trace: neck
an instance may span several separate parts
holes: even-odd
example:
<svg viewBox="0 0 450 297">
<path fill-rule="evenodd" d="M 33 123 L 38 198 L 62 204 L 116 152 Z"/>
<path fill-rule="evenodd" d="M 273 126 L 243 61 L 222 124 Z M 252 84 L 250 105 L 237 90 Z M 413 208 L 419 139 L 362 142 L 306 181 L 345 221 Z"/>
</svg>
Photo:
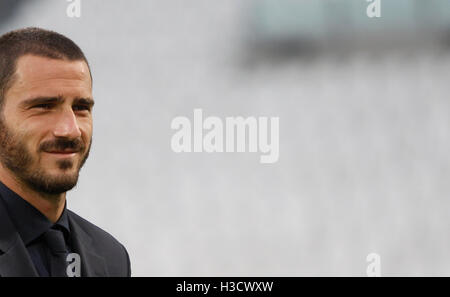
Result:
<svg viewBox="0 0 450 297">
<path fill-rule="evenodd" d="M 22 182 L 18 180 L 15 176 L 2 166 L 0 166 L 0 179 L 2 183 L 14 192 L 33 206 L 44 215 L 52 222 L 55 223 L 60 217 L 64 209 L 66 196 L 66 193 L 51 195 L 37 192 L 31 189 Z"/>
</svg>

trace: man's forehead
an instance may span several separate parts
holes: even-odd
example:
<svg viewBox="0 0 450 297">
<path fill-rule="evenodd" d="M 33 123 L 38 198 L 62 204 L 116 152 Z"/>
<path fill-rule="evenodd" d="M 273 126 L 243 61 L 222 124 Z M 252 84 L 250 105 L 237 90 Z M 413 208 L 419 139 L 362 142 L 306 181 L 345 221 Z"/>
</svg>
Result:
<svg viewBox="0 0 450 297">
<path fill-rule="evenodd" d="M 31 55 L 26 55 L 18 58 L 14 81 L 9 90 L 12 93 L 37 93 L 34 95 L 59 95 L 68 92 L 74 92 L 73 96 L 90 96 L 92 88 L 90 75 L 88 65 L 82 60 L 73 61 L 53 59 Z M 44 92 L 50 94 L 38 94 Z M 73 94 L 66 94 L 70 96 Z"/>
<path fill-rule="evenodd" d="M 17 78 L 23 80 L 68 79 L 85 80 L 89 78 L 90 79 L 89 69 L 85 61 L 81 60 L 72 61 L 60 59 L 54 59 L 33 55 L 24 55 L 18 59 L 17 63 L 16 72 Z"/>
</svg>

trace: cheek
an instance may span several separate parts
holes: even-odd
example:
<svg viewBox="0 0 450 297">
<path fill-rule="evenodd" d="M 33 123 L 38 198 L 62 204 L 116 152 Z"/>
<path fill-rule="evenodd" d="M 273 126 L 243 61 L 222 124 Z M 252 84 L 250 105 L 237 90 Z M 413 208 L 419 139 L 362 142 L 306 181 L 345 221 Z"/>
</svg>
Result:
<svg viewBox="0 0 450 297">
<path fill-rule="evenodd" d="M 93 129 L 91 120 L 84 120 L 78 122 L 78 125 L 81 131 L 83 139 L 85 140 L 89 140 L 92 134 Z"/>
<path fill-rule="evenodd" d="M 43 123 L 27 122 L 19 126 L 19 133 L 22 135 L 24 139 L 31 141 L 41 137 L 46 134 L 47 128 L 45 124 L 46 123 Z"/>
<path fill-rule="evenodd" d="M 22 143 L 30 153 L 36 153 L 39 151 L 39 147 L 40 143 L 38 138 L 33 134 L 26 134 L 28 135 L 24 135 L 21 137 L 21 141 Z"/>
<path fill-rule="evenodd" d="M 91 143 L 92 135 L 92 129 L 87 129 L 89 130 L 82 130 L 81 138 L 83 143 L 84 143 L 85 149 L 85 151 L 88 150 Z"/>
<path fill-rule="evenodd" d="M 42 142 L 46 137 L 48 131 L 46 127 L 40 124 L 32 123 L 28 123 L 28 125 L 20 125 L 17 130 L 17 139 L 19 139 L 23 146 L 25 146 L 27 150 L 31 153 L 37 153 Z"/>
<path fill-rule="evenodd" d="M 10 135 L 12 139 L 10 139 L 10 148 L 13 149 L 20 154 L 26 154 L 34 159 L 39 156 L 38 155 L 39 143 L 29 135 L 25 133 L 15 131 L 17 132 L 13 134 L 15 135 Z"/>
</svg>

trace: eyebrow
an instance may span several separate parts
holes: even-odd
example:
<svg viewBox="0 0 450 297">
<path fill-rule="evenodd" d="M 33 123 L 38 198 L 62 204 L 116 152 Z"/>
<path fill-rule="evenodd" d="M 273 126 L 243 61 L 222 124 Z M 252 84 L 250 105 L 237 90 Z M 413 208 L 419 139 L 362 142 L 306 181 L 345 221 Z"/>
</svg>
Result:
<svg viewBox="0 0 450 297">
<path fill-rule="evenodd" d="M 88 106 L 92 108 L 93 107 L 95 103 L 93 99 L 91 98 L 84 98 L 79 97 L 75 98 L 73 103 L 76 104 L 82 104 Z"/>
<path fill-rule="evenodd" d="M 43 104 L 52 104 L 50 103 L 56 104 L 64 102 L 64 100 L 63 96 L 50 97 L 42 96 L 40 97 L 32 98 L 25 100 L 20 103 L 20 107 L 21 106 L 25 108 L 26 107 Z M 86 98 L 78 97 L 74 99 L 73 104 L 82 104 L 91 107 L 93 106 L 95 102 L 92 98 Z"/>
</svg>

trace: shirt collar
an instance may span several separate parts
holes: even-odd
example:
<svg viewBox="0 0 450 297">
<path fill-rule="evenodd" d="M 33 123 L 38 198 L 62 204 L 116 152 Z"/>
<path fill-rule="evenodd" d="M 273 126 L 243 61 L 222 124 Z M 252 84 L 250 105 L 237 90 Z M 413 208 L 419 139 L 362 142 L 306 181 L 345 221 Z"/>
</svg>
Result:
<svg viewBox="0 0 450 297">
<path fill-rule="evenodd" d="M 0 182 L 0 195 L 4 202 L 11 219 L 23 241 L 25 245 L 27 245 L 39 237 L 49 229 L 56 226 L 63 230 L 67 236 L 70 232 L 69 223 L 65 204 L 63 213 L 56 223 L 53 223 L 45 217 L 42 213 L 16 193 Z"/>
</svg>

